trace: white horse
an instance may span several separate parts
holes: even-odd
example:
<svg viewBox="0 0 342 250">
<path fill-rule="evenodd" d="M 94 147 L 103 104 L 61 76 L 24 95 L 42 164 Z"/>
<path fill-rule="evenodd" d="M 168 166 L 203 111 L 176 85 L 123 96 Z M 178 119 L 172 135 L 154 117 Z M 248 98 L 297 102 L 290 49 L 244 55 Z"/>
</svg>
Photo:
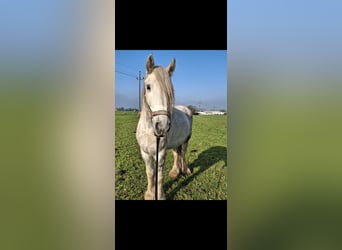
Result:
<svg viewBox="0 0 342 250">
<path fill-rule="evenodd" d="M 146 166 L 146 171 L 148 183 L 144 198 L 147 200 L 155 199 L 155 170 L 152 157 L 156 161 L 156 143 L 157 137 L 160 137 L 160 143 L 158 155 L 158 200 L 165 200 L 165 195 L 163 189 L 163 172 L 166 153 L 166 149 L 173 149 L 174 163 L 169 175 L 170 179 L 175 179 L 180 172 L 189 175 L 191 172 L 186 163 L 185 156 L 188 144 L 192 131 L 192 114 L 191 110 L 184 106 L 174 105 L 174 92 L 171 77 L 175 69 L 175 58 L 167 67 L 155 66 L 153 57 L 149 54 L 146 64 L 146 72 L 143 89 L 142 97 L 143 103 L 139 121 L 137 126 L 136 137 L 138 143 L 140 147 L 141 154 Z"/>
</svg>

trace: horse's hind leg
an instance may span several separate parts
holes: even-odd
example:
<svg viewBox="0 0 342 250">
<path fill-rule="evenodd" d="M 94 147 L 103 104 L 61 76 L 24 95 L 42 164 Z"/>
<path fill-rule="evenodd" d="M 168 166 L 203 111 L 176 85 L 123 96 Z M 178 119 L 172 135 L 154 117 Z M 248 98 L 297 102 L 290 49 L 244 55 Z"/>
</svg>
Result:
<svg viewBox="0 0 342 250">
<path fill-rule="evenodd" d="M 188 145 L 188 142 L 186 142 L 182 144 L 181 149 L 180 156 L 180 160 L 181 164 L 180 165 L 180 169 L 183 174 L 190 175 L 191 173 L 190 168 L 189 170 L 188 166 L 186 162 L 186 158 L 185 157 Z"/>
<path fill-rule="evenodd" d="M 180 167 L 179 169 L 180 161 L 180 157 L 179 157 L 181 150 L 181 146 L 177 147 L 179 148 L 173 149 L 173 151 L 174 163 L 172 168 L 170 172 L 169 173 L 169 177 L 172 179 L 176 179 L 179 173 Z"/>
<path fill-rule="evenodd" d="M 175 149 L 173 149 L 174 163 L 173 167 L 169 173 L 169 177 L 172 179 L 176 179 L 179 173 L 182 172 L 182 173 L 187 175 L 191 174 L 191 172 L 187 165 L 185 157 L 186 152 L 188 144 L 187 142 L 185 143 Z"/>
</svg>

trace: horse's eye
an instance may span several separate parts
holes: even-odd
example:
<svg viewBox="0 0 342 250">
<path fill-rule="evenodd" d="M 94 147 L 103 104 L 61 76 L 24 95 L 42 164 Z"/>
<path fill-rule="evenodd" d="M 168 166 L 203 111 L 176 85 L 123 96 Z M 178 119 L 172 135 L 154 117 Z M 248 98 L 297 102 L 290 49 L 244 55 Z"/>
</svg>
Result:
<svg viewBox="0 0 342 250">
<path fill-rule="evenodd" d="M 148 83 L 146 87 L 149 92 L 151 89 L 151 87 Z"/>
</svg>

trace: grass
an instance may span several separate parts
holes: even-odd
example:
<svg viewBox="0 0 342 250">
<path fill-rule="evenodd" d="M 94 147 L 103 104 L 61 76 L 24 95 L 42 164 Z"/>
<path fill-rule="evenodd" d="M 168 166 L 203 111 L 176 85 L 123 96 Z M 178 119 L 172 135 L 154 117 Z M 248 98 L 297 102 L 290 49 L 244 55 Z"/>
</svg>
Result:
<svg viewBox="0 0 342 250">
<path fill-rule="evenodd" d="M 171 150 L 168 150 L 165 162 L 164 181 L 164 189 L 167 199 L 176 200 L 227 200 L 227 180 L 228 176 L 227 171 L 227 116 L 194 116 L 192 136 L 190 140 L 186 157 L 189 166 L 193 173 L 188 176 L 180 175 L 176 180 L 172 180 L 168 177 L 168 173 L 171 169 L 173 164 L 173 156 Z M 146 190 L 147 180 L 145 170 L 145 165 L 141 157 L 139 148 L 135 136 L 136 127 L 138 120 L 136 112 L 115 112 L 115 198 L 119 200 L 142 200 Z"/>
</svg>

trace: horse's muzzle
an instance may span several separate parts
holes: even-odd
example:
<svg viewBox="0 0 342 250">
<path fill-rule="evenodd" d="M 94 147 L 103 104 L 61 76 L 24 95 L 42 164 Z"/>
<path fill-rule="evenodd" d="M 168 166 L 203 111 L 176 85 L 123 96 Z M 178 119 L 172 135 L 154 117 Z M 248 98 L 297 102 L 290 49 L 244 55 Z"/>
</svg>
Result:
<svg viewBox="0 0 342 250">
<path fill-rule="evenodd" d="M 168 115 L 163 114 L 159 114 L 152 117 L 152 124 L 154 132 L 154 135 L 158 137 L 164 137 L 170 129 L 170 120 Z"/>
<path fill-rule="evenodd" d="M 157 121 L 155 128 L 154 126 L 153 130 L 154 128 L 154 135 L 157 137 L 164 137 L 170 129 L 170 126 L 169 126 L 165 129 L 160 129 L 159 124 Z"/>
</svg>

